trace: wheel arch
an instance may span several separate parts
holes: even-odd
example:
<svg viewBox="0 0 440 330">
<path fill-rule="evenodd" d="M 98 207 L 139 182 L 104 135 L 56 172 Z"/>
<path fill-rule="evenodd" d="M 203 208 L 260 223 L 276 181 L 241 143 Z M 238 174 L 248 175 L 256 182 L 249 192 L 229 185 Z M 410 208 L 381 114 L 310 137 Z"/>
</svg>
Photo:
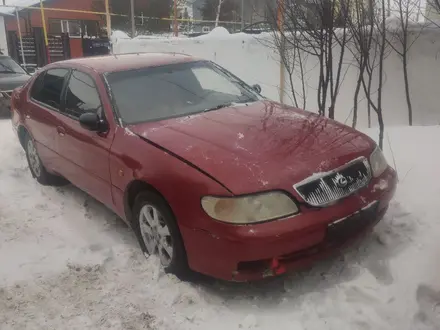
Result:
<svg viewBox="0 0 440 330">
<path fill-rule="evenodd" d="M 140 192 L 145 191 L 151 191 L 159 195 L 168 205 L 173 213 L 174 214 L 171 206 L 165 197 L 155 187 L 143 180 L 137 180 L 130 182 L 125 190 L 123 199 L 124 205 L 124 210 L 126 218 L 128 223 L 131 223 L 132 219 L 132 212 L 134 205 L 136 197 Z"/>
</svg>

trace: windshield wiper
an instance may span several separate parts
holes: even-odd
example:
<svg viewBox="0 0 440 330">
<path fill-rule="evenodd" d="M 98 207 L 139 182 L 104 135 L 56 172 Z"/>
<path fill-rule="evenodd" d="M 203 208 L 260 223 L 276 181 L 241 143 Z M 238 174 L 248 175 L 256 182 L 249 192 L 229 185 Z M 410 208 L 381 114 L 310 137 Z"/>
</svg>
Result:
<svg viewBox="0 0 440 330">
<path fill-rule="evenodd" d="M 212 111 L 217 110 L 224 108 L 230 107 L 234 104 L 231 102 L 227 102 L 229 103 L 224 103 L 211 108 L 205 109 L 204 112 Z"/>
</svg>

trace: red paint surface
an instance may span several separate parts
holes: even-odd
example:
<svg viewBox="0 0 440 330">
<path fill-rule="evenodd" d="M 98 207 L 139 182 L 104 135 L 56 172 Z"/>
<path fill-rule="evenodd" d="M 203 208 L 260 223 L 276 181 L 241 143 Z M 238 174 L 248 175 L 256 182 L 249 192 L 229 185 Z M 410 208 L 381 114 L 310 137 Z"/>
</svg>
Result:
<svg viewBox="0 0 440 330">
<path fill-rule="evenodd" d="M 82 39 L 80 38 L 70 38 L 70 44 L 71 58 L 78 58 L 83 57 L 83 52 Z"/>
<path fill-rule="evenodd" d="M 379 201 L 378 221 L 383 215 L 396 188 L 396 174 L 390 167 L 378 178 L 373 178 L 368 186 L 328 207 L 322 208 L 310 208 L 293 189 L 293 185 L 314 173 L 328 171 L 360 156 L 369 157 L 375 146 L 371 139 L 360 133 L 333 121 L 308 113 L 269 102 L 262 102 L 246 107 L 223 109 L 189 117 L 129 126 L 136 135 L 120 127 L 115 121 L 110 101 L 99 72 L 145 66 L 159 65 L 179 61 L 191 61 L 191 57 L 179 55 L 151 54 L 75 60 L 57 63 L 50 66 L 67 66 L 77 68 L 90 74 L 96 81 L 110 129 L 108 133 L 99 135 L 82 129 L 77 122 L 56 112 L 48 111 L 29 100 L 26 86 L 14 94 L 20 109 L 13 109 L 13 127 L 24 126 L 35 139 L 43 162 L 49 170 L 63 175 L 73 183 L 107 205 L 128 222 L 129 212 L 124 207 L 124 197 L 130 184 L 136 180 L 148 183 L 164 196 L 176 217 L 184 241 L 190 267 L 196 271 L 223 279 L 234 280 L 258 279 L 264 277 L 263 270 L 239 272 L 238 265 L 243 262 L 268 260 L 268 269 L 277 274 L 306 264 L 340 247 L 324 245 L 328 224 L 354 213 L 375 201 Z M 300 203 L 300 214 L 290 218 L 247 226 L 236 226 L 212 220 L 201 208 L 200 199 L 207 195 L 229 196 L 275 189 L 285 190 Z M 219 183 L 171 154 L 178 155 L 217 179 Z M 381 179 L 389 183 L 385 191 L 373 188 Z M 159 145 L 167 151 L 162 150 L 147 141 Z M 61 128 L 65 134 L 62 138 L 58 133 Z"/>
</svg>

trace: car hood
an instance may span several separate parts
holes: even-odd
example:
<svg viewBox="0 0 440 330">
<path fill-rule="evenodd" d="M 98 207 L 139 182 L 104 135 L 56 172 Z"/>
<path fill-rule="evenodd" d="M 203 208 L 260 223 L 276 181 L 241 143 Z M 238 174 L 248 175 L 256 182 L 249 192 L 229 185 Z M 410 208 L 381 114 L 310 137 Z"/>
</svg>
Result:
<svg viewBox="0 0 440 330">
<path fill-rule="evenodd" d="M 375 146 L 373 141 L 361 133 L 327 118 L 272 102 L 262 101 L 243 106 L 237 106 L 176 119 L 131 125 L 126 128 L 147 140 L 159 145 L 186 160 L 217 179 L 235 194 L 241 194 L 273 189 L 287 189 L 286 182 L 290 188 L 294 184 L 314 174 L 331 170 L 361 156 L 368 156 Z"/>
<path fill-rule="evenodd" d="M 19 87 L 25 84 L 25 83 L 32 77 L 26 74 L 14 74 L 0 73 L 0 91 L 11 91 L 18 87 Z"/>
</svg>

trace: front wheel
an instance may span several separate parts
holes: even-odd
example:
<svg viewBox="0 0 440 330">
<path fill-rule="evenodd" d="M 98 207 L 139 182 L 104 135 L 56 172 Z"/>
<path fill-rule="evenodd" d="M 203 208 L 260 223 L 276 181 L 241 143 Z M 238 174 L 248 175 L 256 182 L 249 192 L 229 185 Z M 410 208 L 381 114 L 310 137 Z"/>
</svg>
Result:
<svg viewBox="0 0 440 330">
<path fill-rule="evenodd" d="M 151 191 L 146 191 L 139 194 L 136 198 L 133 213 L 133 228 L 136 234 L 143 252 L 147 258 L 152 255 L 156 255 L 160 260 L 162 266 L 166 273 L 171 273 L 181 278 L 186 278 L 189 273 L 187 258 L 182 238 L 174 216 L 169 206 L 161 196 Z"/>
</svg>

